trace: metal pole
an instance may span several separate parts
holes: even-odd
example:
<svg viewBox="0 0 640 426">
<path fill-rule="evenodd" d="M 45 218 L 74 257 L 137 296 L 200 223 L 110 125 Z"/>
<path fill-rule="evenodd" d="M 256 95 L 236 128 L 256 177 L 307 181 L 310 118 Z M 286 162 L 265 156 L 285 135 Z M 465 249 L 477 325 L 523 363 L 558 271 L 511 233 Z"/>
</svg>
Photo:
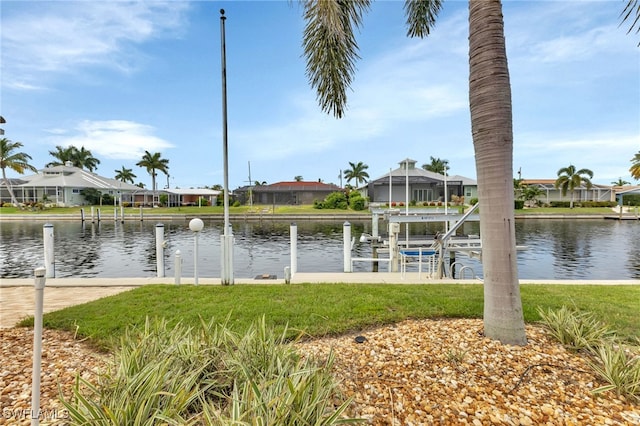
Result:
<svg viewBox="0 0 640 426">
<path fill-rule="evenodd" d="M 54 225 L 49 223 L 43 225 L 44 252 L 44 258 L 46 274 L 46 277 L 51 278 L 55 278 L 55 266 L 54 243 Z"/>
<path fill-rule="evenodd" d="M 222 107 L 223 121 L 222 125 L 223 135 L 223 150 L 224 172 L 224 233 L 222 238 L 221 277 L 221 281 L 222 285 L 230 285 L 234 283 L 233 270 L 233 237 L 229 220 L 229 197 L 228 174 L 228 149 L 227 114 L 227 98 L 226 75 L 226 51 L 225 28 L 225 22 L 224 9 L 220 9 L 221 47 L 221 63 L 222 85 Z"/>
<path fill-rule="evenodd" d="M 198 285 L 199 283 L 198 270 L 198 240 L 199 232 L 196 231 L 194 234 L 195 234 L 194 241 L 194 285 Z"/>
<path fill-rule="evenodd" d="M 42 344 L 43 314 L 43 296 L 46 278 L 45 277 L 46 268 L 41 267 L 34 269 L 35 280 L 34 284 L 35 290 L 34 336 L 33 353 L 32 382 L 31 422 L 32 426 L 39 426 L 40 406 L 41 372 Z"/>
</svg>

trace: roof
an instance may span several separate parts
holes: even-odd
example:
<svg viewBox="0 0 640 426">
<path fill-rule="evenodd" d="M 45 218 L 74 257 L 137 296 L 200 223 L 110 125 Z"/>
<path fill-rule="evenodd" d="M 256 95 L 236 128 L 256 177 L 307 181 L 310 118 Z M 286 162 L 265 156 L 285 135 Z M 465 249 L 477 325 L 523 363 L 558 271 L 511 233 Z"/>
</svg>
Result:
<svg viewBox="0 0 640 426">
<path fill-rule="evenodd" d="M 223 192 L 222 191 L 205 188 L 177 188 L 173 189 L 162 189 L 163 192 L 169 193 L 177 195 L 191 195 L 216 196 Z"/>
<path fill-rule="evenodd" d="M 640 185 L 635 185 L 637 186 L 617 186 L 613 187 L 614 190 L 616 194 L 621 194 L 619 195 L 626 194 L 640 194 Z"/>
<path fill-rule="evenodd" d="M 327 184 L 322 182 L 288 181 L 281 181 L 283 182 L 278 182 L 268 185 L 259 185 L 252 188 L 253 192 L 258 192 L 262 191 L 266 192 L 285 191 L 307 191 L 328 192 L 341 191 L 342 189 L 338 186 L 334 184 Z"/>
<path fill-rule="evenodd" d="M 17 186 L 34 187 L 65 187 L 84 188 L 107 189 L 119 191 L 140 191 L 141 187 L 124 182 L 119 181 L 115 179 L 102 177 L 96 174 L 76 167 L 64 165 L 49 167 L 39 170 L 38 174 L 22 177 L 25 182 Z"/>
<path fill-rule="evenodd" d="M 386 184 L 388 181 L 390 176 L 394 178 L 400 177 L 405 178 L 408 176 L 413 182 L 421 180 L 427 182 L 445 182 L 445 176 L 441 174 L 426 170 L 415 166 L 416 161 L 408 158 L 399 162 L 400 167 L 370 181 L 370 183 L 379 184 Z M 454 182 L 469 186 L 477 185 L 477 182 L 473 179 L 458 175 L 450 175 L 446 177 L 447 182 Z M 404 166 L 408 164 L 409 165 L 408 169 Z"/>
<path fill-rule="evenodd" d="M 537 185 L 543 188 L 548 189 L 556 189 L 555 187 L 556 179 L 524 179 L 520 182 L 525 185 Z M 591 189 L 602 189 L 609 190 L 613 187 L 606 185 L 591 183 Z M 581 181 L 580 184 L 576 189 L 586 189 L 586 185 Z"/>
</svg>

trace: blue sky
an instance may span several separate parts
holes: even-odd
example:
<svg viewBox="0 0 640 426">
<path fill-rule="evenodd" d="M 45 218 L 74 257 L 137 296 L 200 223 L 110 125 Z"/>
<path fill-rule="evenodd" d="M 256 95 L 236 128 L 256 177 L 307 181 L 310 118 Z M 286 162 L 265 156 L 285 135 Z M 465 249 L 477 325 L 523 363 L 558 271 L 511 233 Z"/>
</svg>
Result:
<svg viewBox="0 0 640 426">
<path fill-rule="evenodd" d="M 250 163 L 252 181 L 279 182 L 301 176 L 306 180 L 340 184 L 339 173 L 351 162 L 364 162 L 372 179 L 383 175 L 408 156 L 423 165 L 432 156 L 449 160 L 451 173 L 476 178 L 468 104 L 467 1 L 445 1 L 435 29 L 427 39 L 408 39 L 404 25 L 402 1 L 374 1 L 357 38 L 361 57 L 349 96 L 346 116 L 339 120 L 320 111 L 307 80 L 301 43 L 303 26 L 301 5 L 294 1 L 239 1 L 231 2 L 15 1 L 1 1 L 1 114 L 6 120 L 5 137 L 22 143 L 38 169 L 54 159 L 48 154 L 56 145 L 86 147 L 101 161 L 96 173 L 112 178 L 122 166 L 133 169 L 138 181 L 151 186 L 149 173 L 135 165 L 147 149 L 169 159 L 170 187 L 190 188 L 223 184 L 220 22 L 220 7 L 226 10 L 229 171 L 229 188 L 248 184 Z M 619 24 L 624 1 L 507 1 L 503 2 L 508 57 L 512 84 L 514 135 L 514 177 L 519 169 L 523 178 L 555 178 L 558 169 L 570 165 L 593 170 L 595 183 L 609 184 L 619 178 L 630 181 L 630 160 L 640 148 L 640 50 L 637 36 Z M 159 175 L 159 187 L 167 185 L 166 176 Z"/>
</svg>

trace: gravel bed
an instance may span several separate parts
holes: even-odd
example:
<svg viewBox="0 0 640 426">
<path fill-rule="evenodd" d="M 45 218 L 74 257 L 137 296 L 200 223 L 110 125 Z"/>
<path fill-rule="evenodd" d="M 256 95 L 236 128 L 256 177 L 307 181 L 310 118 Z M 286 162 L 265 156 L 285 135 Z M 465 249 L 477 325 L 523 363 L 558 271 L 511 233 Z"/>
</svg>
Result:
<svg viewBox="0 0 640 426">
<path fill-rule="evenodd" d="M 503 345 L 482 337 L 482 320 L 409 320 L 395 325 L 376 328 L 335 338 L 316 339 L 297 344 L 300 353 L 324 359 L 332 349 L 335 356 L 335 375 L 345 396 L 353 397 L 349 415 L 366 419 L 374 425 L 640 425 L 640 406 L 609 392 L 594 396 L 592 390 L 602 385 L 594 376 L 585 358 L 567 351 L 554 341 L 539 327 L 527 326 L 528 345 L 522 347 Z M 74 339 L 73 334 L 45 329 L 43 342 L 41 416 L 41 425 L 64 425 L 68 416 L 58 398 L 59 392 L 69 396 L 77 373 L 91 381 L 97 372 L 106 367 L 109 355 L 96 352 L 87 343 Z M 31 382 L 33 331 L 25 328 L 0 329 L 2 364 L 0 376 L 0 425 L 30 425 Z"/>
</svg>

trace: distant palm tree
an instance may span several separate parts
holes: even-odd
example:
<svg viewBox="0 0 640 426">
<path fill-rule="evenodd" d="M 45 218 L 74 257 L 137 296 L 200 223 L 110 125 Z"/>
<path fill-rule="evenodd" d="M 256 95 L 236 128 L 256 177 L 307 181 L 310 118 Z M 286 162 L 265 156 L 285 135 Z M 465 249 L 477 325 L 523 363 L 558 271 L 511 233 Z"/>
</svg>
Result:
<svg viewBox="0 0 640 426">
<path fill-rule="evenodd" d="M 356 164 L 352 162 L 348 162 L 351 168 L 344 171 L 344 176 L 349 184 L 353 180 L 355 180 L 356 186 L 360 186 L 362 183 L 366 183 L 370 177 L 366 171 L 368 169 L 368 165 L 364 164 L 363 162 L 359 162 Z"/>
<path fill-rule="evenodd" d="M 617 186 L 623 186 L 631 183 L 627 181 L 622 179 L 623 178 L 620 178 L 616 181 L 612 181 L 611 184 Z"/>
<path fill-rule="evenodd" d="M 69 162 L 75 167 L 86 169 L 91 172 L 97 169 L 97 166 L 101 161 L 93 156 L 90 150 L 86 150 L 83 146 L 79 149 L 72 145 L 67 147 L 57 146 L 55 151 L 49 151 L 49 154 L 58 160 L 46 164 L 46 167 L 64 165 Z"/>
<path fill-rule="evenodd" d="M 520 196 L 522 200 L 527 201 L 537 206 L 539 196 L 540 197 L 546 193 L 539 187 L 535 185 L 521 185 L 521 194 Z"/>
<path fill-rule="evenodd" d="M 630 169 L 629 170 L 631 174 L 632 177 L 637 180 L 640 180 L 640 152 L 636 153 L 633 159 L 631 159 L 632 165 Z"/>
<path fill-rule="evenodd" d="M 57 166 L 64 165 L 68 162 L 71 162 L 73 165 L 74 157 L 73 153 L 76 148 L 72 146 L 64 147 L 57 145 L 55 151 L 49 151 L 49 154 L 59 161 L 53 161 L 45 165 L 45 167 Z"/>
<path fill-rule="evenodd" d="M 133 175 L 132 169 L 128 169 L 123 166 L 121 170 L 115 170 L 116 174 L 115 179 L 120 181 L 123 182 L 128 182 L 132 184 L 134 183 L 134 179 L 137 177 L 134 173 Z"/>
<path fill-rule="evenodd" d="M 579 187 L 583 183 L 586 185 L 587 189 L 591 189 L 592 185 L 590 179 L 593 178 L 593 172 L 587 168 L 578 170 L 574 165 L 569 165 L 569 166 L 559 169 L 557 173 L 558 177 L 555 182 L 555 187 L 556 189 L 560 188 L 563 196 L 565 196 L 568 190 L 571 194 L 570 208 L 573 208 L 574 196 L 574 190 Z"/>
<path fill-rule="evenodd" d="M 423 164 L 422 167 L 425 170 L 437 173 L 444 175 L 445 171 L 449 170 L 448 161 L 449 160 L 437 158 L 430 156 L 431 162 L 430 164 Z"/>
<path fill-rule="evenodd" d="M 157 170 L 167 175 L 168 173 L 169 165 L 168 167 L 169 159 L 161 159 L 161 153 L 157 152 L 152 154 L 148 151 L 145 150 L 145 154 L 143 155 L 142 160 L 135 164 L 137 165 L 135 166 L 144 167 L 151 176 L 152 180 L 152 188 L 154 199 L 154 203 L 156 196 L 156 182 Z"/>
<path fill-rule="evenodd" d="M 294 180 L 297 182 L 301 182 L 303 179 L 303 177 L 299 175 L 298 175 L 294 177 Z"/>
<path fill-rule="evenodd" d="M 6 169 L 8 168 L 22 175 L 26 169 L 37 172 L 36 168 L 28 163 L 28 160 L 31 160 L 31 156 L 23 152 L 13 152 L 24 145 L 20 142 L 13 142 L 5 137 L 0 140 L 0 167 L 2 170 L 2 176 L 11 197 L 11 203 L 15 206 L 18 204 L 9 181 L 6 176 Z"/>
<path fill-rule="evenodd" d="M 79 150 L 75 148 L 74 157 L 74 162 L 76 166 L 81 168 L 86 169 L 91 172 L 95 171 L 97 169 L 97 165 L 100 164 L 100 160 L 99 160 L 93 156 L 90 150 L 86 150 L 83 145 Z"/>
</svg>

